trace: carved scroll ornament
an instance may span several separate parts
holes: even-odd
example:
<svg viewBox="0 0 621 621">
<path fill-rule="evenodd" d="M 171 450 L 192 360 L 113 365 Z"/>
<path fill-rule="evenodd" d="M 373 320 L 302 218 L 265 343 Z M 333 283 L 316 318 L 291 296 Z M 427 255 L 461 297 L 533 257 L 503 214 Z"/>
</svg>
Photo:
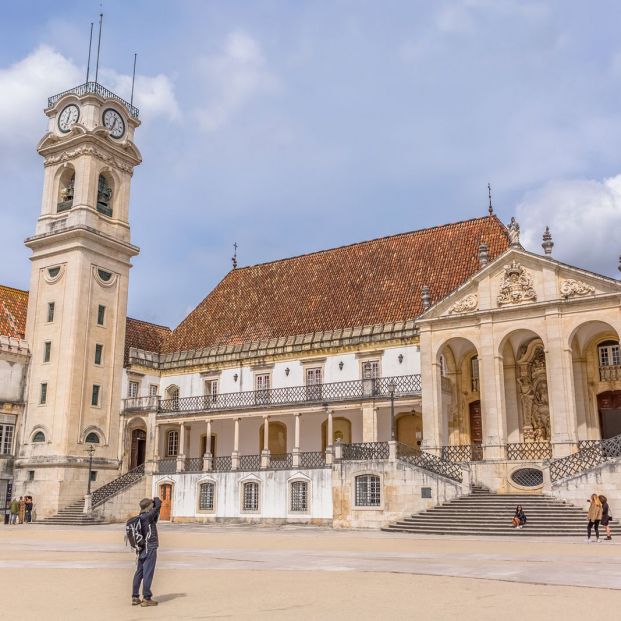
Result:
<svg viewBox="0 0 621 621">
<path fill-rule="evenodd" d="M 533 284 L 533 279 L 529 272 L 514 259 L 512 263 L 504 266 L 504 275 L 499 288 L 499 292 L 497 296 L 497 302 L 499 305 L 508 304 L 515 304 L 526 301 L 536 301 L 536 293 Z"/>
<path fill-rule="evenodd" d="M 448 314 L 459 313 L 463 313 L 476 310 L 478 305 L 478 298 L 477 294 L 470 294 L 458 301 L 448 308 Z"/>
<path fill-rule="evenodd" d="M 563 298 L 567 299 L 576 296 L 580 297 L 595 294 L 595 289 L 594 287 L 583 282 L 572 279 L 567 279 L 562 281 L 560 288 L 560 293 Z"/>
</svg>

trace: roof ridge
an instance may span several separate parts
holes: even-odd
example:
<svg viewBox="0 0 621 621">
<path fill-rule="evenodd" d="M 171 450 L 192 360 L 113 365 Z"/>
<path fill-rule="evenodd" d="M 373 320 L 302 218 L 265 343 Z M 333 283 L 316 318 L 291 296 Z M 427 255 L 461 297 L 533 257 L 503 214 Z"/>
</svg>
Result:
<svg viewBox="0 0 621 621">
<path fill-rule="evenodd" d="M 168 326 L 162 325 L 164 324 L 159 324 L 152 322 L 132 317 L 127 316 L 126 320 L 130 320 L 142 323 L 143 324 L 166 329 L 170 331 L 172 331 L 172 329 Z"/>
<path fill-rule="evenodd" d="M 29 291 L 6 285 L 0 284 L 0 288 L 17 292 L 27 294 L 29 294 Z"/>
<path fill-rule="evenodd" d="M 378 242 L 384 240 L 397 238 L 418 233 L 423 233 L 428 231 L 437 230 L 487 219 L 495 219 L 500 225 L 506 229 L 506 224 L 505 226 L 495 213 L 490 215 L 480 216 L 458 221 L 426 227 L 420 229 L 387 235 L 343 245 L 309 252 L 273 260 L 253 264 L 236 268 L 227 273 L 224 278 L 233 272 L 238 272 L 253 268 L 292 260 L 296 259 L 353 247 Z"/>
</svg>

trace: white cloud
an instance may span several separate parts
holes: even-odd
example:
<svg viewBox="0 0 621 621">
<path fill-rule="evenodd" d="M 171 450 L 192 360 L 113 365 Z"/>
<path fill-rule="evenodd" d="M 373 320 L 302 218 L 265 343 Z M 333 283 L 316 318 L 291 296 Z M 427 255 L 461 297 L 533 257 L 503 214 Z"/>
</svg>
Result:
<svg viewBox="0 0 621 621">
<path fill-rule="evenodd" d="M 473 32 L 475 28 L 475 23 L 473 18 L 467 8 L 458 5 L 446 7 L 439 12 L 436 19 L 437 26 L 440 31 L 446 33 L 452 33 L 467 34 Z"/>
<path fill-rule="evenodd" d="M 517 208 L 517 218 L 522 228 L 522 242 L 525 248 L 541 253 L 541 242 L 543 230 L 549 224 L 555 244 L 553 256 L 568 263 L 604 274 L 616 276 L 617 259 L 621 250 L 621 174 L 601 181 L 591 180 L 575 180 L 550 182 L 537 191 L 527 194 Z"/>
<path fill-rule="evenodd" d="M 214 132 L 225 126 L 236 114 L 258 96 L 276 92 L 280 86 L 278 78 L 270 72 L 260 45 L 257 41 L 241 30 L 229 34 L 223 47 L 219 53 L 201 58 L 198 62 L 198 75 L 204 81 L 206 106 L 196 111 L 197 117 L 203 129 L 209 132 Z"/>
</svg>

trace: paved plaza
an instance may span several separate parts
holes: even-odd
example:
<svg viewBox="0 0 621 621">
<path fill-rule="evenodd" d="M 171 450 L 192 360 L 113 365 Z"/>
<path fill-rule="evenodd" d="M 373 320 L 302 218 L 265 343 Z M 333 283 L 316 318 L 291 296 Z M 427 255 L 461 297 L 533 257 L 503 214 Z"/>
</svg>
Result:
<svg viewBox="0 0 621 621">
<path fill-rule="evenodd" d="M 3 595 L 3 618 L 16 618 L 27 609 L 29 617 L 49 620 L 106 619 L 117 621 L 144 619 L 407 619 L 514 620 L 615 618 L 621 604 L 621 547 L 615 543 L 587 544 L 581 541 L 536 540 L 525 535 L 521 540 L 428 538 L 370 532 L 288 527 L 279 528 L 161 525 L 161 548 L 153 591 L 162 604 L 156 609 L 131 608 L 129 601 L 134 554 L 123 543 L 122 525 L 76 528 L 35 525 L 0 528 L 0 572 Z"/>
</svg>

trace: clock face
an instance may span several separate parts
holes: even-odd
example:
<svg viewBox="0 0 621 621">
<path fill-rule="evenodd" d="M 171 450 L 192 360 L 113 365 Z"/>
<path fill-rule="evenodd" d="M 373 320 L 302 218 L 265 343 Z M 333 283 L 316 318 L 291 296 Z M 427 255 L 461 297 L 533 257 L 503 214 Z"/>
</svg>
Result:
<svg viewBox="0 0 621 621">
<path fill-rule="evenodd" d="M 78 106 L 74 104 L 70 104 L 63 109 L 60 114 L 58 118 L 58 126 L 61 132 L 66 133 L 70 131 L 71 127 L 78 121 L 79 117 L 79 110 Z"/>
<path fill-rule="evenodd" d="M 118 139 L 124 135 L 125 131 L 125 124 L 121 115 L 116 110 L 108 108 L 110 109 L 105 110 L 103 114 L 103 124 L 109 130 L 111 137 Z"/>
</svg>

